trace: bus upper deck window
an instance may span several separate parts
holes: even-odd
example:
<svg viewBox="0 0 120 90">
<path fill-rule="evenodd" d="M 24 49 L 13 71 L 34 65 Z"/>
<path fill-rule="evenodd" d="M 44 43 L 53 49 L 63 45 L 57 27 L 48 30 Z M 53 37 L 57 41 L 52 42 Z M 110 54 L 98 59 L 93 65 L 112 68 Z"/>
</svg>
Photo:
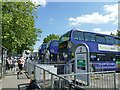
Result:
<svg viewBox="0 0 120 90">
<path fill-rule="evenodd" d="M 115 38 L 115 40 L 114 38 L 115 44 L 119 44 L 120 46 L 120 39 L 119 38 Z"/>
<path fill-rule="evenodd" d="M 110 44 L 114 44 L 114 38 L 109 36 L 105 36 L 106 42 L 106 43 Z"/>
<path fill-rule="evenodd" d="M 85 41 L 95 41 L 95 34 L 88 33 L 84 33 L 85 37 Z"/>
<path fill-rule="evenodd" d="M 56 42 L 58 41 L 54 42 L 53 41 L 52 46 L 58 46 L 58 42 Z"/>
<path fill-rule="evenodd" d="M 73 34 L 73 38 L 76 40 L 84 40 L 84 37 L 83 32 L 75 31 Z"/>
<path fill-rule="evenodd" d="M 96 35 L 96 42 L 98 42 L 105 43 L 105 39 L 104 36 Z"/>
</svg>

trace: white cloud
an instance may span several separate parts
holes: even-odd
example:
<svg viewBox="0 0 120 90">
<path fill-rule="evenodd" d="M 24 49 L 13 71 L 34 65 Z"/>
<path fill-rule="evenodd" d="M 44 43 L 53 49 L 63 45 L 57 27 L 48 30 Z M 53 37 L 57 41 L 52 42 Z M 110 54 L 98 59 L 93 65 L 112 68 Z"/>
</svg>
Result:
<svg viewBox="0 0 120 90">
<path fill-rule="evenodd" d="M 54 21 L 54 18 L 51 18 L 48 20 L 53 21 Z"/>
<path fill-rule="evenodd" d="M 118 4 L 113 4 L 115 5 L 105 5 L 103 8 L 106 14 L 106 15 L 101 14 L 98 12 L 94 12 L 91 14 L 82 15 L 75 18 L 72 17 L 68 19 L 70 25 L 73 26 L 78 26 L 83 23 L 94 24 L 103 24 L 111 22 L 113 22 L 113 24 L 117 24 L 118 20 L 117 22 L 118 18 Z"/>
<path fill-rule="evenodd" d="M 40 5 L 45 7 L 46 3 L 47 4 L 46 0 L 29 0 L 33 2 L 32 3 L 36 5 L 36 6 Z"/>
<path fill-rule="evenodd" d="M 49 24 L 53 24 L 54 22 L 54 18 L 50 18 L 49 20 Z"/>
<path fill-rule="evenodd" d="M 104 5 L 104 10 L 109 13 L 117 13 L 118 11 L 118 4 L 113 4 L 115 5 Z"/>
<path fill-rule="evenodd" d="M 101 29 L 99 28 L 94 28 L 93 31 L 94 32 L 99 33 L 97 32 L 101 32 Z"/>
<path fill-rule="evenodd" d="M 118 4 L 113 4 L 115 5 L 106 5 L 104 6 L 104 10 L 108 13 L 107 18 L 108 16 L 110 20 L 113 21 L 113 24 L 118 24 Z"/>
<path fill-rule="evenodd" d="M 112 34 L 116 34 L 117 32 L 117 30 L 113 30 L 105 31 L 104 29 L 104 31 L 99 28 L 94 28 L 91 32 L 99 33 L 104 34 L 110 35 L 112 32 Z"/>
<path fill-rule="evenodd" d="M 74 18 L 70 18 L 67 20 L 69 20 L 71 25 L 80 25 L 82 23 L 88 23 L 97 24 L 108 23 L 109 19 L 108 17 L 104 16 L 103 15 L 98 13 L 99 12 L 94 12 L 96 13 L 92 13 L 90 16 L 90 14 L 84 15 L 79 16 L 81 17 Z"/>
</svg>

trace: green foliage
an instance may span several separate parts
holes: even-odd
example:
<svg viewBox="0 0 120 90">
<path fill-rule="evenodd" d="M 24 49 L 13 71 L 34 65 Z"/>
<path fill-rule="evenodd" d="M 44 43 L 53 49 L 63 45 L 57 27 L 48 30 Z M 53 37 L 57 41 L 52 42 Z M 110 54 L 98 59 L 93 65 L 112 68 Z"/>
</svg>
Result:
<svg viewBox="0 0 120 90">
<path fill-rule="evenodd" d="M 48 36 L 44 38 L 43 43 L 47 43 L 51 40 L 57 39 L 58 40 L 60 38 L 59 35 L 52 34 L 48 35 Z"/>
<path fill-rule="evenodd" d="M 117 30 L 117 34 L 115 35 L 120 36 L 120 30 Z"/>
<path fill-rule="evenodd" d="M 116 35 L 111 32 L 110 36 L 111 35 L 114 36 Z"/>
<path fill-rule="evenodd" d="M 41 31 L 40 29 L 36 29 L 34 26 L 35 22 L 34 21 L 35 18 L 33 17 L 36 17 L 36 11 L 37 7 L 35 7 L 35 5 L 33 3 L 29 2 L 2 2 L 2 42 L 3 46 L 5 46 L 9 51 L 9 53 L 17 53 L 21 54 L 23 50 L 28 49 L 32 49 L 33 45 L 34 45 L 38 38 L 39 36 L 40 38 Z"/>
</svg>

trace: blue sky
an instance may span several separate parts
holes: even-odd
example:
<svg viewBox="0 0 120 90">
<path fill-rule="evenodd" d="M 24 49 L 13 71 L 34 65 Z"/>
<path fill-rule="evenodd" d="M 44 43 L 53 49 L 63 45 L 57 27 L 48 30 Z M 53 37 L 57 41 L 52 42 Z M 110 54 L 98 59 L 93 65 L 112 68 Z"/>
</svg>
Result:
<svg viewBox="0 0 120 90">
<path fill-rule="evenodd" d="M 116 33 L 116 31 L 118 28 L 118 4 L 114 2 L 47 2 L 47 4 L 43 6 L 39 7 L 37 11 L 38 19 L 35 20 L 35 27 L 37 28 L 41 28 L 42 32 L 43 31 L 41 35 L 40 41 L 36 42 L 36 44 L 34 47 L 35 50 L 37 50 L 43 41 L 44 38 L 48 35 L 53 33 L 54 34 L 61 35 L 68 31 L 72 29 L 77 29 L 87 31 L 97 32 L 99 33 L 110 34 L 112 31 L 112 33 Z"/>
</svg>

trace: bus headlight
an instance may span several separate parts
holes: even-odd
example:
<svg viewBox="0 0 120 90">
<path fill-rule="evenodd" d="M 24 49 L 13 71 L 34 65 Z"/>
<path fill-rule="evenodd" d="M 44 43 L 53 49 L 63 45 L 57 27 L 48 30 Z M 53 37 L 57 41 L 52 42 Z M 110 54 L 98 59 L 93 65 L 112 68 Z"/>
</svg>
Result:
<svg viewBox="0 0 120 90">
<path fill-rule="evenodd" d="M 53 54 L 51 54 L 51 57 L 53 57 Z"/>
</svg>

